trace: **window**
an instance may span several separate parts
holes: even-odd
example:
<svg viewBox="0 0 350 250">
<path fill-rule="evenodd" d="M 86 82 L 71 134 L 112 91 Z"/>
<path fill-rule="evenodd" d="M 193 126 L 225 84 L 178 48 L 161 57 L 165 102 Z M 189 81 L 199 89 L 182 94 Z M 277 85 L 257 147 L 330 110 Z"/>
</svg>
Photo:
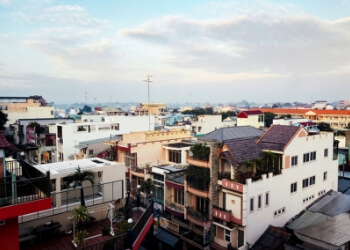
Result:
<svg viewBox="0 0 350 250">
<path fill-rule="evenodd" d="M 316 160 L 316 151 L 312 152 L 310 154 L 310 161 Z"/>
<path fill-rule="evenodd" d="M 309 186 L 309 178 L 305 178 L 307 179 L 303 179 L 303 188 L 305 188 Z"/>
<path fill-rule="evenodd" d="M 327 180 L 327 172 L 326 170 L 323 174 L 323 180 Z"/>
<path fill-rule="evenodd" d="M 285 207 L 284 207 L 280 209 L 279 209 L 275 211 L 274 210 L 274 215 L 275 217 L 280 215 L 284 213 L 285 213 Z"/>
<path fill-rule="evenodd" d="M 180 204 L 184 205 L 184 191 L 176 189 L 174 189 L 174 202 Z"/>
<path fill-rule="evenodd" d="M 309 153 L 305 153 L 303 156 L 303 162 L 306 163 L 304 162 L 309 162 Z"/>
<path fill-rule="evenodd" d="M 290 192 L 293 193 L 297 191 L 297 182 L 291 184 Z"/>
<path fill-rule="evenodd" d="M 265 206 L 268 206 L 269 204 L 269 192 L 266 192 L 265 197 Z"/>
<path fill-rule="evenodd" d="M 200 125 L 198 128 L 198 132 L 201 132 L 202 128 Z"/>
<path fill-rule="evenodd" d="M 89 149 L 89 156 L 92 155 L 93 155 L 93 149 Z"/>
<path fill-rule="evenodd" d="M 209 204 L 209 199 L 198 197 L 197 198 L 197 211 L 201 212 L 202 213 L 208 213 L 209 209 L 208 210 Z"/>
<path fill-rule="evenodd" d="M 126 153 L 125 156 L 125 165 L 128 167 L 136 167 L 137 157 L 137 153 Z"/>
<path fill-rule="evenodd" d="M 230 242 L 231 242 L 230 237 L 230 231 L 226 229 L 225 230 L 225 241 Z"/>
<path fill-rule="evenodd" d="M 325 149 L 324 150 L 324 157 L 328 157 L 328 148 L 327 148 Z"/>
<path fill-rule="evenodd" d="M 172 162 L 177 163 L 181 163 L 181 151 L 177 150 L 169 150 L 169 161 Z"/>
<path fill-rule="evenodd" d="M 253 212 L 254 210 L 254 198 L 250 198 L 250 212 Z"/>
<path fill-rule="evenodd" d="M 298 156 L 292 156 L 291 161 L 291 166 L 295 166 L 298 165 Z"/>
<path fill-rule="evenodd" d="M 315 176 L 314 176 L 310 177 L 310 178 L 309 182 L 310 186 L 315 184 Z"/>
<path fill-rule="evenodd" d="M 258 209 L 260 209 L 262 204 L 262 195 L 259 195 L 258 198 Z"/>
</svg>

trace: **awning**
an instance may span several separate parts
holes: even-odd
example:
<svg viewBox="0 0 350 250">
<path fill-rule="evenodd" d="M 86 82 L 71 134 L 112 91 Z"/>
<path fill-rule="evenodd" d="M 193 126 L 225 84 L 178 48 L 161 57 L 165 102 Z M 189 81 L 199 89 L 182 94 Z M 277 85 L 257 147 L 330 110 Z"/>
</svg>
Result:
<svg viewBox="0 0 350 250">
<path fill-rule="evenodd" d="M 83 144 L 80 144 L 73 146 L 78 149 L 82 149 L 87 148 L 87 145 Z"/>
<path fill-rule="evenodd" d="M 165 230 L 161 229 L 158 229 L 154 234 L 154 236 L 161 241 L 168 244 L 169 245 L 173 247 L 177 244 L 180 239 L 174 235 Z"/>
</svg>

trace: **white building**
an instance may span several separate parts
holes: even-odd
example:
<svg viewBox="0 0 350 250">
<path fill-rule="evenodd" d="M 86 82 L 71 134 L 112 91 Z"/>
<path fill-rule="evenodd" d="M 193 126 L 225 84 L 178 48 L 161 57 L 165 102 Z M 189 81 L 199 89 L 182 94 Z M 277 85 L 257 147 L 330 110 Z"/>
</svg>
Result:
<svg viewBox="0 0 350 250">
<path fill-rule="evenodd" d="M 199 136 L 206 134 L 220 128 L 227 127 L 231 127 L 236 126 L 236 122 L 233 120 L 226 121 L 222 121 L 222 116 L 220 115 L 199 115 L 196 121 L 192 122 L 191 127 L 191 132 Z"/>
<path fill-rule="evenodd" d="M 76 183 L 67 183 L 65 177 L 74 173 L 77 169 L 79 167 L 81 171 L 88 170 L 94 173 L 94 184 L 99 186 L 94 188 L 88 181 L 83 182 L 82 185 L 84 192 L 85 201 L 87 206 L 94 205 L 110 201 L 114 201 L 120 198 L 124 197 L 123 188 L 125 191 L 125 174 L 126 168 L 124 163 L 119 163 L 97 158 L 87 158 L 89 159 L 84 159 L 69 161 L 37 165 L 31 166 L 43 174 L 49 172 L 53 190 L 52 191 L 54 195 L 52 197 L 54 206 L 56 211 L 61 212 L 56 208 L 71 206 L 73 207 L 80 203 L 80 187 L 76 187 Z M 117 181 L 121 181 L 114 184 L 115 188 L 112 188 L 112 183 Z"/>
<path fill-rule="evenodd" d="M 240 112 L 237 116 L 237 126 L 252 126 L 256 128 L 260 128 L 264 127 L 264 115 L 262 111 L 258 110 L 248 110 Z"/>
<path fill-rule="evenodd" d="M 85 141 L 89 141 L 99 139 L 106 138 L 106 142 L 110 140 L 109 138 L 115 138 L 116 136 L 120 136 L 127 133 L 148 130 L 149 125 L 148 124 L 149 121 L 147 116 L 112 116 L 110 122 L 86 122 L 70 124 L 57 124 L 57 136 L 56 134 L 57 141 L 57 151 L 58 161 L 63 161 L 71 159 L 74 159 L 74 156 L 77 152 L 76 146 Z M 89 155 L 95 154 L 100 152 L 93 152 Z"/>
<path fill-rule="evenodd" d="M 269 225 L 282 226 L 288 221 L 302 211 L 316 199 L 322 196 L 331 189 L 337 190 L 338 181 L 337 158 L 333 154 L 334 146 L 332 133 L 323 132 L 311 135 L 302 127 L 272 125 L 258 140 L 252 139 L 246 139 L 226 142 L 222 149 L 219 166 L 219 175 L 227 177 L 217 180 L 218 187 L 212 187 L 219 191 L 218 201 L 215 205 L 215 197 L 211 197 L 215 206 L 212 210 L 212 222 L 214 230 L 214 243 L 224 247 L 231 243 L 233 248 L 245 249 L 255 243 L 256 241 Z"/>
</svg>

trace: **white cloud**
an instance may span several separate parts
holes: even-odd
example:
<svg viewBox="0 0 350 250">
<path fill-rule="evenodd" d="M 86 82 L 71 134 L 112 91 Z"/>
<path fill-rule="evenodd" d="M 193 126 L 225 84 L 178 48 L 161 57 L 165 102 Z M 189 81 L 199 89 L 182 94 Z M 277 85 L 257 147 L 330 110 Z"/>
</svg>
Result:
<svg viewBox="0 0 350 250">
<path fill-rule="evenodd" d="M 7 6 L 11 4 L 13 0 L 0 0 L 0 5 L 5 6 Z"/>
<path fill-rule="evenodd" d="M 247 16 L 238 16 L 229 18 L 200 21 L 183 17 L 164 17 L 161 21 L 157 20 L 156 23 L 148 23 L 135 29 L 125 29 L 120 32 L 121 35 L 157 45 L 161 44 L 169 53 L 169 57 L 164 62 L 179 68 L 196 68 L 205 71 L 228 73 L 237 72 L 254 72 L 280 74 L 309 74 L 333 69 L 345 64 L 349 64 L 350 50 L 349 44 L 350 40 L 350 30 L 346 28 L 350 23 L 349 19 L 332 22 L 311 17 L 291 16 L 277 16 L 266 14 L 254 14 Z"/>
</svg>

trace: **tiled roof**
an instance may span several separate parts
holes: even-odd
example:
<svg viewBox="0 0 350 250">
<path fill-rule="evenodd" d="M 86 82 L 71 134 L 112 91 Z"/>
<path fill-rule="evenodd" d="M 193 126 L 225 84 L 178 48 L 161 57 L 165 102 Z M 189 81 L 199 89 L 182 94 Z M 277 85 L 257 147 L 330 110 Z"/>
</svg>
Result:
<svg viewBox="0 0 350 250">
<path fill-rule="evenodd" d="M 297 132 L 298 130 L 303 128 L 294 126 L 274 125 L 273 125 L 266 131 L 264 135 L 260 137 L 258 141 L 258 145 L 259 145 L 261 149 L 283 151 L 285 147 Z"/>
<path fill-rule="evenodd" d="M 240 163 L 246 161 L 255 159 L 263 157 L 261 156 L 262 152 L 260 148 L 257 144 L 255 139 L 244 139 L 242 140 L 237 140 L 226 142 L 225 144 L 236 160 L 236 161 Z M 230 157 L 228 160 L 230 161 Z M 231 157 L 233 160 L 232 156 Z M 230 163 L 233 165 L 231 162 Z"/>
<path fill-rule="evenodd" d="M 260 110 L 245 110 L 247 111 L 243 111 L 240 113 L 244 113 L 248 115 L 253 115 L 262 114 L 264 113 Z"/>
<path fill-rule="evenodd" d="M 9 143 L 6 139 L 4 135 L 4 131 L 0 131 L 0 148 L 6 148 L 10 147 L 10 144 Z"/>
<path fill-rule="evenodd" d="M 238 127 L 227 127 L 218 129 L 203 136 L 201 139 L 208 140 L 215 140 L 221 142 L 225 142 L 225 141 L 241 139 L 246 138 L 256 138 L 260 137 L 263 133 L 263 132 L 251 126 L 240 126 Z"/>
<path fill-rule="evenodd" d="M 284 244 L 289 240 L 292 235 L 289 233 L 283 228 L 278 228 L 270 225 L 266 230 L 256 242 L 251 249 L 255 250 L 266 249 L 284 249 Z"/>
<path fill-rule="evenodd" d="M 296 109 L 278 108 L 258 108 L 258 110 L 259 110 L 265 113 L 265 112 L 269 112 L 277 114 L 299 114 L 303 115 L 310 111 L 314 112 L 317 115 L 333 115 L 331 114 L 338 115 L 350 115 L 350 110 L 328 110 L 308 109 L 309 108 L 301 109 Z"/>
</svg>

